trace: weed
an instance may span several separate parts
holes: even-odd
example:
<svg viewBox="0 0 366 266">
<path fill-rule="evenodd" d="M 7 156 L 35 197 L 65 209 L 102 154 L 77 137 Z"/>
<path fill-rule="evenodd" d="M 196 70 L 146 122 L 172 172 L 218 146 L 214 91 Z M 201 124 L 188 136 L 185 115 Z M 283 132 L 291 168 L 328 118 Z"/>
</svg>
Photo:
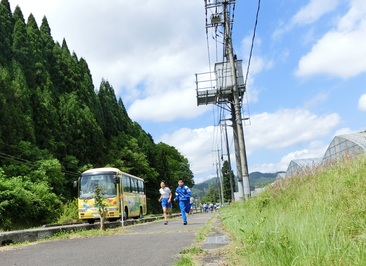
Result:
<svg viewBox="0 0 366 266">
<path fill-rule="evenodd" d="M 194 266 L 195 264 L 192 258 L 188 257 L 183 257 L 182 259 L 175 264 L 173 265 L 176 266 Z"/>
</svg>

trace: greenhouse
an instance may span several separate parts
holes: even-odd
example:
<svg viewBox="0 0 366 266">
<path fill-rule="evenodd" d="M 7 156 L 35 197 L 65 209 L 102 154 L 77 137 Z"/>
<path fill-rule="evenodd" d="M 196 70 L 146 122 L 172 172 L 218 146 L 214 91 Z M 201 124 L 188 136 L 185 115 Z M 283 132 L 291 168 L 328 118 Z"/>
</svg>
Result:
<svg viewBox="0 0 366 266">
<path fill-rule="evenodd" d="M 291 161 L 286 172 L 286 176 L 291 176 L 308 173 L 308 172 L 313 170 L 316 167 L 322 163 L 322 158 L 309 158 L 307 159 L 297 159 L 291 160 Z"/>
<path fill-rule="evenodd" d="M 365 153 L 366 149 L 366 132 L 350 134 L 336 136 L 332 141 L 326 151 L 322 162 L 325 163 L 338 160 L 346 157 L 350 157 L 358 155 Z"/>
</svg>

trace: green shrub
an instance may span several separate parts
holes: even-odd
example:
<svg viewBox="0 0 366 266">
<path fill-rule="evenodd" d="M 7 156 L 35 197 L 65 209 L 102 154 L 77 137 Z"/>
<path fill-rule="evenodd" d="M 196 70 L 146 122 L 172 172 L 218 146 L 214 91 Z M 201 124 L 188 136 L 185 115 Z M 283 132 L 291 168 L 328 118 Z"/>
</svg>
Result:
<svg viewBox="0 0 366 266">
<path fill-rule="evenodd" d="M 59 215 L 61 204 L 61 202 L 57 196 L 52 192 L 52 188 L 47 183 L 43 181 L 36 183 L 31 182 L 29 177 L 25 176 L 11 177 L 10 178 L 6 177 L 2 171 L 0 171 L 0 229 L 5 230 L 11 230 L 30 227 L 48 223 L 55 221 Z"/>
<path fill-rule="evenodd" d="M 56 222 L 61 224 L 68 223 L 76 222 L 78 219 L 78 202 L 76 197 L 74 200 L 66 202 L 66 203 L 62 205 L 61 212 L 61 214 Z"/>
</svg>

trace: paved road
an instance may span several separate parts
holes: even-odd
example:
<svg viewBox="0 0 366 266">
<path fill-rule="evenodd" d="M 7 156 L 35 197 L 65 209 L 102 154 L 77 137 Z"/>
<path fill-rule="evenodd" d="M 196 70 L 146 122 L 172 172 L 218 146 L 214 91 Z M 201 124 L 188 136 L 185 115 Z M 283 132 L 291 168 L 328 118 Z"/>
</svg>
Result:
<svg viewBox="0 0 366 266">
<path fill-rule="evenodd" d="M 169 225 L 164 225 L 162 220 L 155 222 L 125 227 L 129 232 L 118 235 L 89 238 L 50 241 L 21 247 L 0 249 L 0 266 L 14 265 L 21 266 L 35 265 L 39 266 L 100 265 L 122 265 L 126 266 L 131 265 L 168 266 L 172 265 L 179 259 L 178 255 L 180 251 L 188 247 L 194 243 L 195 233 L 204 226 L 212 214 L 209 213 L 188 215 L 188 225 L 183 225 L 180 216 L 169 221 Z"/>
</svg>

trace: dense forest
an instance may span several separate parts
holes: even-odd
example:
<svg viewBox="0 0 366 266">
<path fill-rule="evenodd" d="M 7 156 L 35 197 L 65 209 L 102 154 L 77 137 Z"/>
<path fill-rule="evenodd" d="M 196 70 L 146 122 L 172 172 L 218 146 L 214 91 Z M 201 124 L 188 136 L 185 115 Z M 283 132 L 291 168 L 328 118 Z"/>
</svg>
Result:
<svg viewBox="0 0 366 266">
<path fill-rule="evenodd" d="M 32 13 L 25 21 L 19 5 L 12 12 L 8 0 L 1 0 L 0 7 L 0 231 L 28 227 L 56 221 L 64 204 L 76 198 L 76 191 L 72 189 L 72 184 L 84 170 L 94 167 L 112 166 L 145 179 L 149 213 L 161 212 L 157 201 L 160 180 L 165 179 L 169 185 L 175 186 L 178 178 L 184 178 L 187 185 L 192 186 L 194 181 L 188 160 L 173 147 L 163 143 L 155 144 L 152 136 L 143 130 L 139 124 L 130 119 L 121 98 L 117 99 L 112 85 L 106 80 L 101 81 L 99 88 L 95 87 L 86 60 L 77 56 L 75 52 L 70 52 L 65 39 L 60 43 L 53 40 L 50 27 L 45 16 L 39 27 Z"/>
</svg>

